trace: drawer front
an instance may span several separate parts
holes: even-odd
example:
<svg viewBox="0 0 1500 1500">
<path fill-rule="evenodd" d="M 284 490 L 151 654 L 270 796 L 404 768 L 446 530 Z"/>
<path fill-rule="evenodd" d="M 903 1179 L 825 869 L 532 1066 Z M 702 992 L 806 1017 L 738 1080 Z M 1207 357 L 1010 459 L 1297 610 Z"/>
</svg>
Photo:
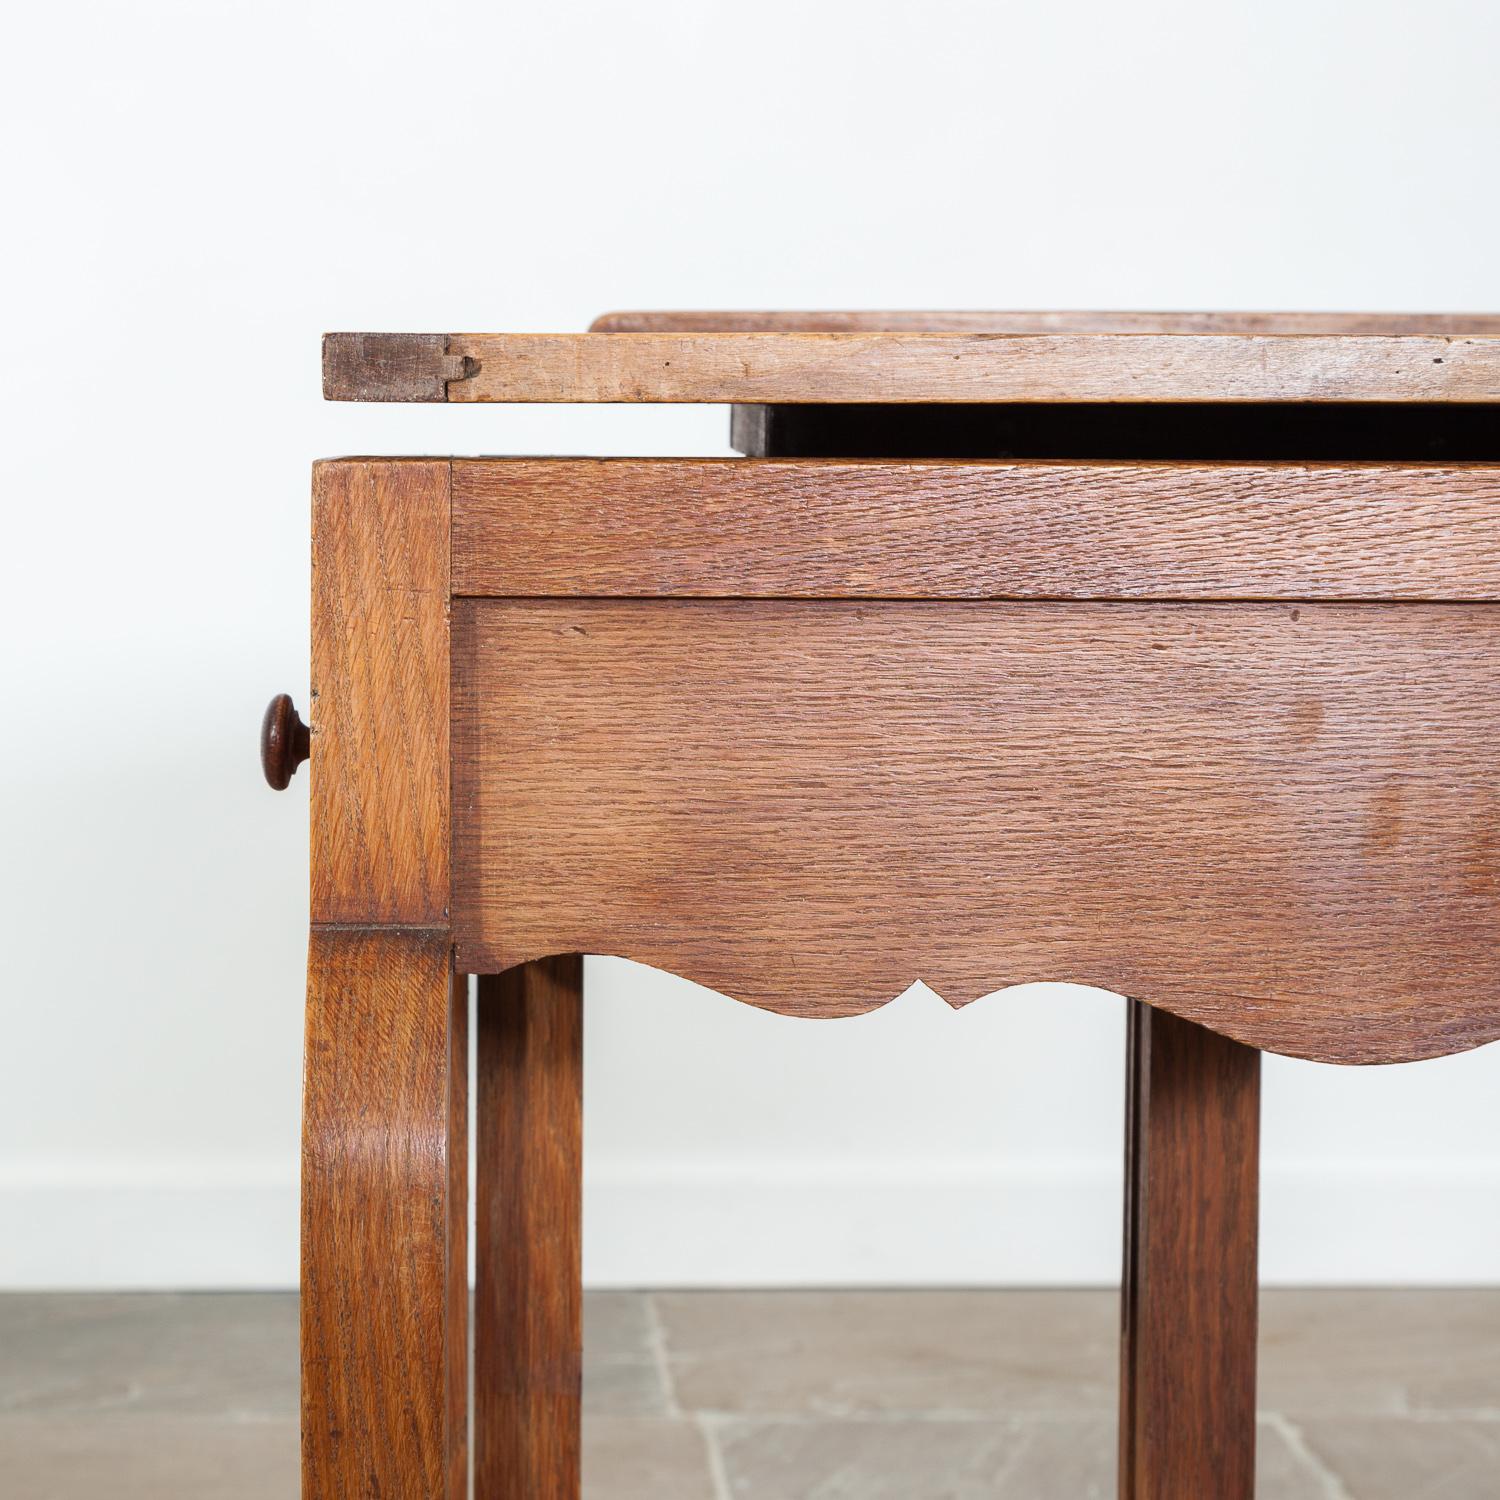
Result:
<svg viewBox="0 0 1500 1500">
<path fill-rule="evenodd" d="M 956 1005 L 1018 981 L 1072 980 L 1154 1003 L 1258 1047 L 1332 1061 L 1388 1061 L 1451 1052 L 1500 1036 L 1500 845 L 1495 834 L 1500 612 L 1486 604 L 1395 603 L 468 597 L 453 602 L 453 922 L 460 966 L 486 972 L 559 951 L 623 954 L 787 1014 L 842 1015 L 875 1007 L 921 978 Z M 472 592 L 480 567 L 460 498 L 455 474 L 455 593 Z M 492 556 L 485 566 L 540 595 L 537 561 Z M 549 569 L 588 549 L 574 530 L 541 549 Z M 1336 578 L 1381 553 L 1352 537 Z"/>
</svg>

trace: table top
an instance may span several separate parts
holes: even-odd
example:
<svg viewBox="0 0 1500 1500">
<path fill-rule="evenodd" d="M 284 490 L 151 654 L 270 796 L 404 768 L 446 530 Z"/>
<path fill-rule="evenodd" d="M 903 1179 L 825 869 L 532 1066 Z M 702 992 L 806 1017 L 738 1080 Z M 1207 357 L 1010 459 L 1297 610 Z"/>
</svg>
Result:
<svg viewBox="0 0 1500 1500">
<path fill-rule="evenodd" d="M 804 404 L 1119 403 L 1500 403 L 1500 314 L 976 312 L 684 312 L 608 313 L 586 333 L 331 333 L 324 340 L 324 386 L 327 399 L 359 401 Z"/>
<path fill-rule="evenodd" d="M 1447 336 L 1500 335 L 1500 314 L 1230 311 L 976 310 L 858 310 L 824 311 L 768 310 L 638 310 L 607 313 L 593 320 L 590 333 L 731 333 L 735 332 L 1048 334 L 1243 335 Z"/>
</svg>

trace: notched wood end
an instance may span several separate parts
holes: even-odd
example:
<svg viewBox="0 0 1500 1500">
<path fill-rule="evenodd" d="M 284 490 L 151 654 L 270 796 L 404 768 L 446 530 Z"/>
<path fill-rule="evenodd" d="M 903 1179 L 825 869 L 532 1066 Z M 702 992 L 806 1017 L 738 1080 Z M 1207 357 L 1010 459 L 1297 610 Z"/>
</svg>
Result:
<svg viewBox="0 0 1500 1500">
<path fill-rule="evenodd" d="M 325 333 L 323 340 L 323 391 L 325 400 L 372 402 L 446 402 L 448 382 L 469 378 L 478 372 L 480 362 L 470 357 L 448 353 L 449 335 L 443 334 L 373 333 Z"/>
</svg>

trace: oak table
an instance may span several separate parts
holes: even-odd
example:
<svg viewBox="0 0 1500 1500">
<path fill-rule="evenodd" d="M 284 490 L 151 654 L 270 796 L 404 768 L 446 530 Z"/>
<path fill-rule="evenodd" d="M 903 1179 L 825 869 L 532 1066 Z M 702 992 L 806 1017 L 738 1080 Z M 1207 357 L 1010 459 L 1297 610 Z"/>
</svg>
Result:
<svg viewBox="0 0 1500 1500">
<path fill-rule="evenodd" d="M 921 977 L 956 1006 L 1021 980 L 1077 981 L 1130 996 L 1119 1492 L 1130 1500 L 1245 1500 L 1253 1494 L 1259 1052 L 1382 1064 L 1452 1053 L 1500 1037 L 1500 316 L 648 313 L 611 315 L 580 335 L 329 334 L 324 391 L 341 400 L 727 403 L 739 459 L 344 458 L 314 468 L 311 723 L 277 699 L 262 730 L 267 778 L 281 787 L 310 753 L 312 850 L 303 1198 L 303 1487 L 308 1499 L 459 1500 L 468 1484 L 466 976 L 478 975 L 474 1481 L 479 1500 L 575 1500 L 579 1452 L 582 953 L 624 954 L 781 1013 L 833 1018 L 878 1006 Z"/>
</svg>

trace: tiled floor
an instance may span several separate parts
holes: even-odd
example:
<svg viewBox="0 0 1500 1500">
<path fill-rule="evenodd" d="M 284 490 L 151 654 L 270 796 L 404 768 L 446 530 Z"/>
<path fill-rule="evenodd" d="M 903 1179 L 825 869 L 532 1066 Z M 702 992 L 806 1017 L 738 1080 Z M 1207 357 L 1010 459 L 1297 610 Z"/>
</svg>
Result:
<svg viewBox="0 0 1500 1500">
<path fill-rule="evenodd" d="M 748 1292 L 591 1295 L 586 1316 L 585 1487 L 588 1500 L 1100 1500 L 1113 1495 L 1115 1297 L 1097 1292 Z M 6 1500 L 291 1500 L 296 1494 L 296 1306 L 291 1296 L 0 1296 L 0 1495 Z M 1500 1291 L 1474 1292 L 1267 1292 L 1263 1305 L 1260 1500 L 1500 1500 Z"/>
</svg>

